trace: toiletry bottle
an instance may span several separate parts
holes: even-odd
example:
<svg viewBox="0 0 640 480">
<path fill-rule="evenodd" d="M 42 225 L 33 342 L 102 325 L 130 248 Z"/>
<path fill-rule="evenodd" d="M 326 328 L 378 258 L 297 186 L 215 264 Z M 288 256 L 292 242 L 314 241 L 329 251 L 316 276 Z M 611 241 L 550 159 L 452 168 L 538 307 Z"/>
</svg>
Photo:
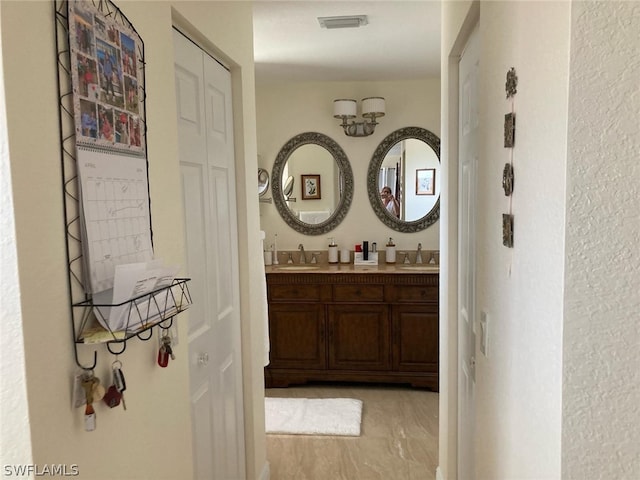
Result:
<svg viewBox="0 0 640 480">
<path fill-rule="evenodd" d="M 272 263 L 273 265 L 277 265 L 279 264 L 278 255 L 277 238 L 277 234 L 275 234 L 274 242 L 273 247 L 273 258 Z"/>
<path fill-rule="evenodd" d="M 332 264 L 338 263 L 338 247 L 333 238 L 328 239 L 330 240 L 328 248 L 328 261 L 331 265 Z"/>
<path fill-rule="evenodd" d="M 386 245 L 386 263 L 391 264 L 397 263 L 396 262 L 396 248 L 392 238 L 390 237 L 388 242 Z"/>
</svg>

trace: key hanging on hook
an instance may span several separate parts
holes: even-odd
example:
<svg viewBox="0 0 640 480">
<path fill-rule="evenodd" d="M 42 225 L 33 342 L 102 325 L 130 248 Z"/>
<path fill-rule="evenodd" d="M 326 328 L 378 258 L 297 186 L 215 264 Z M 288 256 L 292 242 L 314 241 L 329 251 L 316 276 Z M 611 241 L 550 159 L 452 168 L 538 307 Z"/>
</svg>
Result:
<svg viewBox="0 0 640 480">
<path fill-rule="evenodd" d="M 96 427 L 96 415 L 93 406 L 94 396 L 94 392 L 96 388 L 100 383 L 99 379 L 94 376 L 93 371 L 89 371 L 83 378 L 81 382 L 82 387 L 85 393 L 85 397 L 86 401 L 85 406 L 84 422 L 85 426 L 85 431 L 93 431 Z"/>
<path fill-rule="evenodd" d="M 157 362 L 159 366 L 164 368 L 168 366 L 170 356 L 172 355 L 172 351 L 170 345 L 170 338 L 166 335 L 162 337 L 162 344 L 159 349 L 158 355 Z"/>
</svg>

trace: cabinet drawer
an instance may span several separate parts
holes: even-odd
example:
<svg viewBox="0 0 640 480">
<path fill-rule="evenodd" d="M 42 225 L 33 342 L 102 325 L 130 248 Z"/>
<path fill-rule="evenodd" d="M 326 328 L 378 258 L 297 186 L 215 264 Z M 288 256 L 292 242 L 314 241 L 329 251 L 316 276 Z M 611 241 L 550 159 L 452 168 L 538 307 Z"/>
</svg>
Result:
<svg viewBox="0 0 640 480">
<path fill-rule="evenodd" d="M 439 287 L 436 285 L 425 285 L 421 286 L 396 286 L 394 289 L 394 297 L 396 302 L 421 303 L 437 303 L 439 298 Z"/>
<path fill-rule="evenodd" d="M 333 285 L 333 300 L 337 302 L 384 302 L 384 285 Z"/>
<path fill-rule="evenodd" d="M 268 287 L 269 301 L 319 301 L 321 297 L 320 285 L 269 285 Z"/>
</svg>

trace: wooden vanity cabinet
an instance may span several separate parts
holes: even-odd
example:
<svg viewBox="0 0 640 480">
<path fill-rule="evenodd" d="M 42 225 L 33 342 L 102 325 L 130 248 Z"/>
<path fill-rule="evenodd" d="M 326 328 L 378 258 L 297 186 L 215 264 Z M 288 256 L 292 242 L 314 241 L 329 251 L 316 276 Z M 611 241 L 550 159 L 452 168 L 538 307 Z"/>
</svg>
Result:
<svg viewBox="0 0 640 480">
<path fill-rule="evenodd" d="M 313 381 L 334 381 L 389 383 L 405 383 L 438 391 L 438 274 L 346 273 L 267 273 L 267 286 L 269 309 L 270 363 L 265 369 L 265 382 L 267 387 L 281 387 Z"/>
</svg>

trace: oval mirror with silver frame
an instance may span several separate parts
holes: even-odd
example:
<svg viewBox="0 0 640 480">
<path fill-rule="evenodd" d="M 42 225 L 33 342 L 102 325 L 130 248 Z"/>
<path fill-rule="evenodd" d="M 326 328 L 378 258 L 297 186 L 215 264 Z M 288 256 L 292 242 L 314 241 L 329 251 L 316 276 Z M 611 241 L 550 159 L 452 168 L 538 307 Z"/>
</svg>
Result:
<svg viewBox="0 0 640 480">
<path fill-rule="evenodd" d="M 440 209 L 440 140 L 438 136 L 421 127 L 405 127 L 390 133 L 377 147 L 370 161 L 367 176 L 367 188 L 369 201 L 377 217 L 386 225 L 396 231 L 404 233 L 415 233 L 429 227 L 439 219 Z M 395 214 L 386 207 L 381 198 L 381 192 L 384 187 L 390 187 L 393 195 L 398 198 L 399 212 Z"/>
<path fill-rule="evenodd" d="M 345 217 L 350 207 L 353 196 L 353 175 L 350 163 L 343 149 L 331 138 L 323 134 L 315 132 L 305 132 L 292 137 L 280 150 L 274 162 L 272 173 L 272 193 L 275 205 L 282 218 L 291 228 L 305 235 L 319 235 L 330 231 L 337 227 Z M 304 190 L 295 200 L 290 196 L 293 189 L 293 179 L 298 175 L 305 177 L 313 177 L 313 181 L 318 183 L 318 195 L 305 195 Z M 289 204 L 296 200 L 295 209 Z M 301 180 L 301 188 L 305 188 L 305 182 Z"/>
</svg>

